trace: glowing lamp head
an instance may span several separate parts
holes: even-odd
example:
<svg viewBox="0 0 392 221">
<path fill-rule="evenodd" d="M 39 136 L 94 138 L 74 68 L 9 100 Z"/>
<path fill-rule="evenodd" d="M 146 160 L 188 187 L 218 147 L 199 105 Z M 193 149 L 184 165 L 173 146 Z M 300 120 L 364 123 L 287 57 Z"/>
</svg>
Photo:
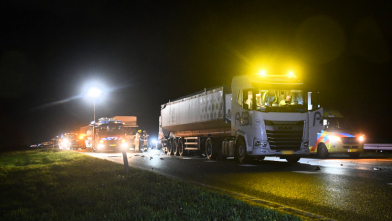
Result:
<svg viewBox="0 0 392 221">
<path fill-rule="evenodd" d="M 295 76 L 293 71 L 289 71 L 288 73 L 288 77 L 290 78 L 294 78 L 297 76 Z"/>
<path fill-rule="evenodd" d="M 88 97 L 96 98 L 100 96 L 102 91 L 98 88 L 94 87 L 95 88 L 90 88 L 87 94 L 87 98 Z"/>
<path fill-rule="evenodd" d="M 124 141 L 121 145 L 122 148 L 127 148 L 128 146 L 129 145 L 125 142 Z"/>
<path fill-rule="evenodd" d="M 265 70 L 261 70 L 258 74 L 259 76 L 264 77 L 267 75 Z"/>
<path fill-rule="evenodd" d="M 329 139 L 334 142 L 340 141 L 340 137 L 336 136 L 330 136 Z"/>
<path fill-rule="evenodd" d="M 68 139 L 64 139 L 63 138 L 62 143 L 66 145 L 67 143 L 68 145 L 69 141 Z"/>
</svg>

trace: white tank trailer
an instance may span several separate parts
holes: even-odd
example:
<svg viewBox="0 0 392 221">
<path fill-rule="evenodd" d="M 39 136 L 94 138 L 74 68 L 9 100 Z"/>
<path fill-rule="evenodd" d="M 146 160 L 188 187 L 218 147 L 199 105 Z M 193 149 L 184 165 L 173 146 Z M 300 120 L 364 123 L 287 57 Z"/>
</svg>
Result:
<svg viewBox="0 0 392 221">
<path fill-rule="evenodd" d="M 169 155 L 183 155 L 191 151 L 198 151 L 211 159 L 233 157 L 242 163 L 252 158 L 264 159 L 265 156 L 277 156 L 291 162 L 297 162 L 301 156 L 309 156 L 309 146 L 314 145 L 317 139 L 317 133 L 323 129 L 321 121 L 323 110 L 318 103 L 318 93 L 312 96 L 312 92 L 305 92 L 303 82 L 293 75 L 257 76 L 244 76 L 233 77 L 231 86 L 221 86 L 198 92 L 161 105 L 161 115 L 159 121 L 160 130 L 159 141 L 163 151 Z"/>
</svg>

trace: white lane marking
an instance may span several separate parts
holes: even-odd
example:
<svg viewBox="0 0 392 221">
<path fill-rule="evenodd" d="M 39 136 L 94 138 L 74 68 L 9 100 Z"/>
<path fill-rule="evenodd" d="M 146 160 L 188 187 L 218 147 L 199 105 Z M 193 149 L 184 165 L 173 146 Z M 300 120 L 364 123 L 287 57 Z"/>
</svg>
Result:
<svg viewBox="0 0 392 221">
<path fill-rule="evenodd" d="M 188 157 L 184 157 L 180 159 L 185 159 L 185 160 L 189 159 L 193 159 Z"/>
<path fill-rule="evenodd" d="M 249 167 L 256 166 L 258 165 L 246 164 L 239 164 L 239 166 Z"/>
<path fill-rule="evenodd" d="M 305 171 L 291 171 L 297 173 L 310 174 L 316 174 L 319 172 Z"/>
</svg>

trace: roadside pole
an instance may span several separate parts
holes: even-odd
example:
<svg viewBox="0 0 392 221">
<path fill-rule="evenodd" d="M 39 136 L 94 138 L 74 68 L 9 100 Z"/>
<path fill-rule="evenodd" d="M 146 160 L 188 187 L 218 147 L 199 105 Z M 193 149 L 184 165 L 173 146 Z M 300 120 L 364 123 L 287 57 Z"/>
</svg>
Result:
<svg viewBox="0 0 392 221">
<path fill-rule="evenodd" d="M 122 152 L 123 158 L 125 171 L 128 176 L 129 173 L 129 166 L 128 162 L 127 155 L 126 151 L 124 151 Z"/>
</svg>

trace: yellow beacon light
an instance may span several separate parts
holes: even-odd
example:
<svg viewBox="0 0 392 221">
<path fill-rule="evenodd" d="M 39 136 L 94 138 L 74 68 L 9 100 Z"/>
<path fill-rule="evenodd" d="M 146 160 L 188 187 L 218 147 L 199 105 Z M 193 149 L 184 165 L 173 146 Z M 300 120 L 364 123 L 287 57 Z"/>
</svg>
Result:
<svg viewBox="0 0 392 221">
<path fill-rule="evenodd" d="M 297 76 L 295 76 L 293 71 L 289 71 L 288 74 L 289 79 L 290 78 L 294 78 L 293 77 L 295 78 Z"/>
<path fill-rule="evenodd" d="M 258 74 L 262 77 L 265 77 L 267 75 L 265 70 L 261 70 Z"/>
</svg>

